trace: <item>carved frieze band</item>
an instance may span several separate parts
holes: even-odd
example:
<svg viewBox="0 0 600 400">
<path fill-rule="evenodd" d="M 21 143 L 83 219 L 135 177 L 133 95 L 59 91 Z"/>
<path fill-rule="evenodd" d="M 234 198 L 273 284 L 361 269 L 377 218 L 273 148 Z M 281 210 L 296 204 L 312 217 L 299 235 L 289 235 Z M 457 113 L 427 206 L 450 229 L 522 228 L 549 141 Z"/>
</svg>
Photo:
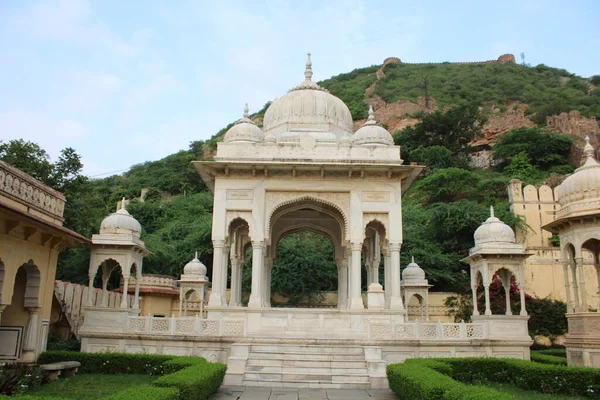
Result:
<svg viewBox="0 0 600 400">
<path fill-rule="evenodd" d="M 55 218 L 62 220 L 65 202 L 64 197 L 54 194 L 44 185 L 20 171 L 16 170 L 4 163 L 0 163 L 0 192 L 15 200 L 28 206 L 36 209 Z"/>
</svg>

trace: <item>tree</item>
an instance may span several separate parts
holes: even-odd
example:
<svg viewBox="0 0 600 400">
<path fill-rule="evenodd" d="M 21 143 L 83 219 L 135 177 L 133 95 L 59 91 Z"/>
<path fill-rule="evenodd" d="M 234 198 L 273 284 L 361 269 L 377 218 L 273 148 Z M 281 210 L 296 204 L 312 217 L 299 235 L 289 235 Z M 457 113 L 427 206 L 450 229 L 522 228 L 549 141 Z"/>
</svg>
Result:
<svg viewBox="0 0 600 400">
<path fill-rule="evenodd" d="M 459 106 L 445 111 L 437 110 L 431 113 L 418 113 L 417 116 L 421 121 L 415 125 L 406 128 L 395 135 L 395 143 L 403 146 L 404 150 L 409 153 L 419 147 L 441 146 L 450 150 L 453 154 L 462 153 L 466 153 L 470 148 L 469 143 L 475 138 L 481 134 L 482 128 L 487 119 L 479 112 L 478 106 Z"/>
<path fill-rule="evenodd" d="M 506 161 L 518 155 L 523 152 L 527 155 L 532 165 L 545 169 L 556 166 L 568 164 L 567 156 L 573 142 L 573 139 L 566 135 L 552 133 L 537 127 L 530 128 L 522 127 L 511 131 L 501 137 L 493 148 L 493 155 L 496 160 L 505 160 L 500 165 L 501 168 L 506 166 Z"/>
<path fill-rule="evenodd" d="M 52 173 L 53 167 L 49 160 L 49 155 L 38 144 L 20 139 L 8 141 L 8 143 L 0 142 L 0 160 L 4 161 L 37 179 L 45 183 L 47 182 Z"/>
</svg>

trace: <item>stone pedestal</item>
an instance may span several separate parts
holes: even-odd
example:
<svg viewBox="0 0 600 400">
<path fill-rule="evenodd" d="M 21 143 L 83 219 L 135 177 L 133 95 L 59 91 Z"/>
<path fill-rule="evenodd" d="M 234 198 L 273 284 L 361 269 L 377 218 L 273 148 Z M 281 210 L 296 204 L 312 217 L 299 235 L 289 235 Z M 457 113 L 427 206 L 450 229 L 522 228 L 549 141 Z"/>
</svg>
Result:
<svg viewBox="0 0 600 400">
<path fill-rule="evenodd" d="M 600 367 L 600 313 L 586 312 L 588 313 L 577 313 L 567 314 L 568 324 L 568 333 L 565 338 L 565 344 L 567 351 L 568 366 Z"/>
<path fill-rule="evenodd" d="M 385 305 L 385 294 L 382 285 L 378 283 L 371 283 L 368 288 L 367 299 L 367 305 L 368 309 L 384 309 Z"/>
</svg>

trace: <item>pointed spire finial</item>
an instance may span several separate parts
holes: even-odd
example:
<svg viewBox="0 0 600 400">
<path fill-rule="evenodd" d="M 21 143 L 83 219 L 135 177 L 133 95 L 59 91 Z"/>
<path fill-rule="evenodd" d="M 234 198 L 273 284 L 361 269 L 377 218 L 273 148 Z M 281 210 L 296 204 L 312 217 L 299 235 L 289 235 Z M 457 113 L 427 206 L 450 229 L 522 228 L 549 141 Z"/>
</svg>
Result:
<svg viewBox="0 0 600 400">
<path fill-rule="evenodd" d="M 588 135 L 587 134 L 585 138 L 586 144 L 584 147 L 584 152 L 588 158 L 593 158 L 594 154 L 594 149 L 592 145 L 590 143 L 590 139 Z"/>
<path fill-rule="evenodd" d="M 121 203 L 121 209 L 124 210 L 125 210 L 125 197 L 123 197 Z"/>
<path fill-rule="evenodd" d="M 307 57 L 305 73 L 305 80 L 310 81 L 312 80 L 312 76 L 313 74 L 312 70 L 311 53 L 309 53 L 311 52 L 307 53 Z"/>
<path fill-rule="evenodd" d="M 369 105 L 368 117 L 368 121 L 375 121 L 375 119 L 373 107 L 372 105 Z"/>
<path fill-rule="evenodd" d="M 248 103 L 245 103 L 244 111 L 243 116 L 244 118 L 248 118 L 249 116 L 249 112 Z"/>
<path fill-rule="evenodd" d="M 411 260 L 413 264 L 415 263 L 414 258 L 414 256 L 411 256 Z"/>
<path fill-rule="evenodd" d="M 492 204 L 490 207 L 490 217 L 493 218 L 495 217 L 494 212 L 494 208 Z"/>
<path fill-rule="evenodd" d="M 198 251 L 195 251 L 195 255 L 194 259 L 198 259 Z"/>
</svg>

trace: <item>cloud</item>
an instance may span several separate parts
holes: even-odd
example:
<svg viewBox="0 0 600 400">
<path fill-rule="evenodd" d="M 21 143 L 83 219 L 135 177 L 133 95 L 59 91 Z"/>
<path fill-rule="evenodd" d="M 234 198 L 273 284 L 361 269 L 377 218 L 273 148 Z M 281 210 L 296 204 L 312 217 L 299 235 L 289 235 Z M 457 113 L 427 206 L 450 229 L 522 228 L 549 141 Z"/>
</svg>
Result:
<svg viewBox="0 0 600 400">
<path fill-rule="evenodd" d="M 87 0 L 42 0 L 26 8 L 20 13 L 14 16 L 12 23 L 23 32 L 45 40 L 59 40 L 91 49 L 98 47 L 123 56 L 134 56 L 138 51 L 135 46 L 116 35 L 103 23 L 94 18 L 91 3 Z"/>
<path fill-rule="evenodd" d="M 87 126 L 78 121 L 67 119 L 57 120 L 41 112 L 22 110 L 12 110 L 0 114 L 0 140 L 7 141 L 14 139 L 22 139 L 34 142 L 38 144 L 49 153 L 52 159 L 56 159 L 63 148 L 68 147 L 75 147 L 89 136 L 89 131 Z"/>
</svg>

